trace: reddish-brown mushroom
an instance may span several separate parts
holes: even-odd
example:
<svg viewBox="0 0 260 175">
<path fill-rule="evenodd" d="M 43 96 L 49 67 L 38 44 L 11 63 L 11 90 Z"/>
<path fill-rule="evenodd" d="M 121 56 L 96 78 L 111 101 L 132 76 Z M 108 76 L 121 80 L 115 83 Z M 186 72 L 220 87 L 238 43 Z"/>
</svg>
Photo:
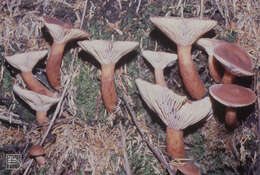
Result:
<svg viewBox="0 0 260 175">
<path fill-rule="evenodd" d="M 59 90 L 60 90 L 60 66 L 61 66 L 64 49 L 67 43 L 72 40 L 79 39 L 85 39 L 89 38 L 90 35 L 85 31 L 71 27 L 70 25 L 54 18 L 45 16 L 41 19 L 43 19 L 45 25 L 53 39 L 53 43 L 52 43 L 50 55 L 47 61 L 46 70 L 47 76 L 50 83 L 54 89 Z"/>
<path fill-rule="evenodd" d="M 253 63 L 251 58 L 244 49 L 233 43 L 229 43 L 221 40 L 205 38 L 201 38 L 197 43 L 203 47 L 204 47 L 207 52 L 209 56 L 209 69 L 213 78 L 218 82 L 220 82 L 220 81 L 224 84 L 232 84 L 233 81 L 236 76 L 238 77 L 247 76 L 252 76 L 254 75 L 253 68 Z M 225 70 L 223 77 L 222 78 L 220 74 L 215 59 L 222 65 L 224 66 Z M 213 60 L 213 56 L 216 58 L 214 59 Z"/>
<path fill-rule="evenodd" d="M 52 97 L 56 96 L 55 95 L 52 91 L 49 90 L 38 81 L 33 75 L 32 70 L 34 67 L 39 61 L 40 60 L 45 57 L 48 52 L 47 50 L 43 50 L 41 51 L 33 51 L 17 54 L 10 56 L 5 56 L 7 62 L 17 69 L 21 71 L 21 75 L 24 81 L 29 89 L 40 94 L 45 95 Z"/>
<path fill-rule="evenodd" d="M 138 45 L 138 42 L 128 41 L 115 41 L 97 40 L 94 40 L 90 41 L 79 41 L 78 44 L 87 52 L 94 56 L 98 61 L 101 65 L 101 92 L 104 103 L 106 108 L 108 112 L 112 113 L 116 105 L 117 97 L 116 91 L 114 85 L 114 74 L 115 66 L 119 59 L 123 56 L 135 49 Z"/>
<path fill-rule="evenodd" d="M 49 120 L 47 116 L 47 112 L 50 108 L 53 105 L 59 101 L 59 98 L 46 96 L 47 95 L 43 95 L 36 93 L 36 92 L 24 89 L 18 85 L 16 83 L 13 87 L 14 92 L 22 99 L 33 109 L 36 111 L 36 119 L 39 124 L 43 124 L 49 122 Z M 46 131 L 48 127 L 49 126 L 43 126 L 41 130 Z"/>
<path fill-rule="evenodd" d="M 46 159 L 44 157 L 45 151 L 43 147 L 39 145 L 34 145 L 30 148 L 29 152 L 30 156 L 35 159 L 38 165 L 40 166 L 44 166 L 46 163 Z"/>
<path fill-rule="evenodd" d="M 153 51 L 146 50 L 142 51 L 142 54 L 146 59 L 154 68 L 155 80 L 156 84 L 158 84 L 162 86 L 167 87 L 167 85 L 164 78 L 164 74 L 163 71 L 165 67 L 169 65 L 174 63 L 177 59 L 177 56 L 178 55 L 165 52 L 159 52 Z"/>
<path fill-rule="evenodd" d="M 140 79 L 136 79 L 136 83 L 141 96 L 148 106 L 155 112 L 156 112 L 161 119 L 167 126 L 166 135 L 167 147 L 167 151 L 173 158 L 181 160 L 185 158 L 184 144 L 183 139 L 183 130 L 189 126 L 194 124 L 198 122 L 207 116 L 211 115 L 211 102 L 208 96 L 202 99 L 197 101 L 189 102 L 187 98 L 176 94 L 167 88 L 157 85 L 152 84 Z M 193 164 L 188 162 L 183 165 L 177 165 L 178 169 L 185 174 L 194 175 L 199 173 L 199 169 Z"/>
<path fill-rule="evenodd" d="M 150 19 L 155 26 L 157 27 L 169 37 L 173 41 L 177 44 L 178 60 L 181 75 L 186 89 L 189 93 L 194 99 L 200 99 L 208 92 L 204 86 L 203 82 L 201 81 L 193 63 L 191 53 L 192 44 L 202 35 L 212 29 L 217 23 L 216 21 L 212 20 L 196 18 L 188 18 L 172 17 L 166 16 L 168 17 L 151 17 Z"/>
<path fill-rule="evenodd" d="M 234 128 L 238 126 L 236 107 L 242 107 L 247 106 L 253 104 L 256 100 L 256 96 L 254 92 L 251 89 L 243 87 L 238 85 L 230 84 L 217 84 L 210 87 L 209 90 L 210 95 L 217 101 L 222 104 L 226 106 L 225 120 L 227 125 L 232 128 Z"/>
</svg>

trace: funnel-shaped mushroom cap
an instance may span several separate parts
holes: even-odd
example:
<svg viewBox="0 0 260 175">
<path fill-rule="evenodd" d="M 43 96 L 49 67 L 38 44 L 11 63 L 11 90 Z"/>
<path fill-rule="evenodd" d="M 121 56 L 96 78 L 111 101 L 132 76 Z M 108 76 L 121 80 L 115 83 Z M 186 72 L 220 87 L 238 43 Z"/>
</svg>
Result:
<svg viewBox="0 0 260 175">
<path fill-rule="evenodd" d="M 156 68 L 164 69 L 166 66 L 171 65 L 177 60 L 177 55 L 175 54 L 173 54 L 165 52 L 160 52 L 152 51 L 144 50 L 146 51 L 142 51 L 142 54 L 150 64 L 152 64 L 153 67 Z"/>
<path fill-rule="evenodd" d="M 226 42 L 221 40 L 215 39 L 206 38 L 202 38 L 198 40 L 197 43 L 199 45 L 205 49 L 208 54 L 208 55 L 212 55 L 214 54 L 213 52 L 214 48 L 218 46 L 219 44 L 224 43 Z"/>
<path fill-rule="evenodd" d="M 41 18 L 44 21 L 45 25 L 48 30 L 50 34 L 53 38 L 54 42 L 59 43 L 65 43 L 71 40 L 78 39 L 89 38 L 90 35 L 85 31 L 71 27 L 70 25 L 54 18 L 45 16 Z"/>
<path fill-rule="evenodd" d="M 139 91 L 143 99 L 150 108 L 159 115 L 159 116 L 167 126 L 178 130 L 180 129 L 184 129 L 189 126 L 194 124 L 201 120 L 207 116 L 211 113 L 211 103 L 209 97 L 206 97 L 201 100 L 196 101 L 191 103 L 189 103 L 186 97 L 175 94 L 174 92 L 165 87 L 159 86 L 161 85 L 156 85 L 152 84 L 140 79 L 136 79 L 136 83 Z"/>
<path fill-rule="evenodd" d="M 231 72 L 231 74 L 238 76 L 250 76 L 254 75 L 253 68 L 253 63 L 251 58 L 244 49 L 233 43 L 224 42 L 224 43 L 219 44 L 218 46 L 214 48 L 214 57 L 225 67 L 227 71 Z"/>
<path fill-rule="evenodd" d="M 41 156 L 45 154 L 45 151 L 43 147 L 39 145 L 34 145 L 30 148 L 29 153 L 30 155 L 34 157 Z"/>
<path fill-rule="evenodd" d="M 15 84 L 13 88 L 14 92 L 22 99 L 33 109 L 36 111 L 48 111 L 50 107 L 59 101 L 59 98 L 49 97 L 50 96 L 41 95 L 32 91 L 21 88 L 20 86 Z"/>
<path fill-rule="evenodd" d="M 256 96 L 254 92 L 251 89 L 243 87 L 238 85 L 230 84 L 217 84 L 215 85 L 214 85 L 209 88 L 209 92 L 212 97 L 219 102 L 229 107 L 242 107 L 247 106 L 253 104 L 256 100 Z"/>
<path fill-rule="evenodd" d="M 28 72 L 32 71 L 33 67 L 37 64 L 40 59 L 44 58 L 44 57 L 48 52 L 48 50 L 44 50 L 40 51 L 32 51 L 24 53 L 17 54 L 10 56 L 5 56 L 7 62 L 17 69 L 24 72 Z"/>
<path fill-rule="evenodd" d="M 210 30 L 215 26 L 216 26 L 217 22 L 213 20 L 196 18 L 190 18 L 172 17 L 166 16 L 168 17 L 151 17 L 150 19 L 155 26 L 156 26 L 178 45 L 185 46 L 191 45 L 193 43 L 202 35 Z"/>
<path fill-rule="evenodd" d="M 98 60 L 100 64 L 105 64 L 116 63 L 120 58 L 133 50 L 137 47 L 139 43 L 138 42 L 128 41 L 117 41 L 97 40 L 93 40 L 91 41 L 79 41 L 78 43 L 84 50 L 92 55 Z"/>
</svg>

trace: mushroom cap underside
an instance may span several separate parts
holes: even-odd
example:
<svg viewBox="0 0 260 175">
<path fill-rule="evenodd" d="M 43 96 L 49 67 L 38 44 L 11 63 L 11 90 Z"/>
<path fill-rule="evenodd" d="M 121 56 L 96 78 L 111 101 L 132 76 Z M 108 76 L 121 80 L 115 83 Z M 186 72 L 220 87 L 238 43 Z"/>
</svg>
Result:
<svg viewBox="0 0 260 175">
<path fill-rule="evenodd" d="M 154 25 L 160 29 L 163 32 L 173 41 L 178 45 L 184 46 L 188 46 L 194 43 L 199 37 L 207 32 L 217 25 L 217 22 L 213 20 L 207 19 L 196 18 L 192 18 L 172 17 L 169 16 L 165 17 L 151 17 L 150 19 Z"/>
<path fill-rule="evenodd" d="M 165 52 L 153 51 L 148 50 L 144 50 L 143 52 L 142 50 L 142 54 L 151 65 L 155 68 L 164 69 L 165 67 L 173 65 L 177 59 L 177 55 L 175 54 Z"/>
<path fill-rule="evenodd" d="M 39 61 L 40 60 L 45 57 L 48 52 L 48 50 L 42 50 L 40 51 L 31 51 L 23 53 L 21 53 L 9 56 L 5 56 L 7 62 L 17 69 L 24 72 L 30 72 Z"/>
<path fill-rule="evenodd" d="M 123 56 L 127 54 L 136 48 L 138 48 L 137 47 L 139 43 L 138 42 L 130 41 L 118 41 L 98 40 L 92 40 L 86 41 L 79 41 L 78 43 L 83 49 L 84 50 L 89 53 L 93 56 L 98 60 L 100 64 L 104 64 L 117 63 L 119 59 Z"/>
</svg>

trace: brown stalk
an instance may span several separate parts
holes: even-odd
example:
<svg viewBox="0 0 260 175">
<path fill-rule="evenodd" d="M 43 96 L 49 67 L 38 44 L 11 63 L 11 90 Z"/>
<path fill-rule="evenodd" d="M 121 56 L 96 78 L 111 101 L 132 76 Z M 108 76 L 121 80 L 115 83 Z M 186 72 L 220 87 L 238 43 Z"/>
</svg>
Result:
<svg viewBox="0 0 260 175">
<path fill-rule="evenodd" d="M 105 106 L 108 111 L 108 112 L 112 113 L 116 104 L 117 99 L 117 95 L 114 84 L 114 74 L 115 64 L 113 63 L 109 63 L 111 64 L 102 64 L 101 67 L 101 92 L 104 103 Z"/>
<path fill-rule="evenodd" d="M 50 55 L 47 62 L 46 67 L 46 71 L 48 79 L 50 83 L 53 88 L 59 91 L 61 87 L 60 84 L 60 68 L 62 63 L 62 59 L 64 50 L 66 44 L 64 43 L 58 43 L 54 42 L 51 47 L 51 50 Z"/>
<path fill-rule="evenodd" d="M 154 68 L 155 79 L 155 83 L 160 85 L 164 87 L 167 87 L 167 84 L 164 78 L 163 72 L 164 74 L 163 69 L 158 68 Z"/>
<path fill-rule="evenodd" d="M 203 83 L 199 77 L 198 73 L 196 70 L 192 60 L 191 51 L 191 46 L 177 46 L 178 52 L 178 57 L 180 72 L 185 86 L 190 95 L 195 99 L 200 99 L 205 95 L 207 91 Z"/>
</svg>

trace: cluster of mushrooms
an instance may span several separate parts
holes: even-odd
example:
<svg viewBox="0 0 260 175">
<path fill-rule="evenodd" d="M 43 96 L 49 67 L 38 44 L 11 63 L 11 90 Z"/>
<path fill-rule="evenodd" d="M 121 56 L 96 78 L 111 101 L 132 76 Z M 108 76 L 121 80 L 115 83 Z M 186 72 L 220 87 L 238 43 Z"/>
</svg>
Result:
<svg viewBox="0 0 260 175">
<path fill-rule="evenodd" d="M 198 39 L 203 35 L 217 25 L 216 21 L 207 19 L 195 18 L 167 17 L 150 17 L 151 22 L 171 39 L 171 40 L 177 44 L 177 54 L 162 52 L 145 50 L 141 51 L 143 56 L 154 68 L 155 80 L 155 84 L 153 84 L 141 79 L 136 79 L 136 84 L 141 96 L 146 103 L 160 118 L 167 126 L 166 134 L 167 146 L 167 151 L 173 159 L 186 162 L 181 164 L 176 164 L 176 166 L 183 174 L 200 174 L 199 169 L 192 162 L 187 161 L 184 149 L 183 134 L 184 129 L 198 122 L 212 114 L 212 101 L 213 99 L 225 105 L 226 109 L 225 119 L 228 126 L 234 128 L 238 126 L 238 121 L 236 115 L 236 107 L 241 107 L 250 105 L 254 103 L 256 99 L 255 93 L 248 88 L 233 84 L 235 78 L 243 76 L 254 76 L 252 60 L 245 50 L 239 47 L 238 45 L 215 39 L 204 38 Z M 91 36 L 85 31 L 74 28 L 67 24 L 51 17 L 42 17 L 42 21 L 53 39 L 49 55 L 47 50 L 35 51 L 6 56 L 6 60 L 14 67 L 20 70 L 22 78 L 25 82 L 26 88 L 15 83 L 13 91 L 27 103 L 36 111 L 36 119 L 39 124 L 43 124 L 49 121 L 47 115 L 49 108 L 59 101 L 61 89 L 60 80 L 60 68 L 62 61 L 65 45 L 72 40 L 82 40 L 77 42 L 82 49 L 96 58 L 101 65 L 101 92 L 105 107 L 109 113 L 113 113 L 117 102 L 117 95 L 114 83 L 114 74 L 115 66 L 120 58 L 138 47 L 139 43 L 131 41 L 121 41 L 87 40 Z M 218 84 L 213 85 L 207 90 L 200 79 L 193 63 L 191 52 L 192 46 L 195 42 L 206 50 L 208 57 L 208 65 L 211 76 Z M 178 61 L 180 72 L 185 88 L 194 101 L 189 100 L 186 96 L 182 96 L 175 93 L 167 87 L 164 77 L 163 71 L 165 67 L 173 64 L 177 59 Z M 45 58 L 48 53 L 46 68 L 48 81 L 55 91 L 47 88 L 38 81 L 32 74 L 32 70 L 39 60 Z M 30 152 L 34 156 L 42 156 L 37 159 L 39 164 L 44 164 L 45 162 L 42 158 L 43 152 L 34 151 L 36 148 L 45 151 L 39 146 L 35 145 Z M 42 125 L 42 130 L 46 131 L 47 127 Z"/>
</svg>

